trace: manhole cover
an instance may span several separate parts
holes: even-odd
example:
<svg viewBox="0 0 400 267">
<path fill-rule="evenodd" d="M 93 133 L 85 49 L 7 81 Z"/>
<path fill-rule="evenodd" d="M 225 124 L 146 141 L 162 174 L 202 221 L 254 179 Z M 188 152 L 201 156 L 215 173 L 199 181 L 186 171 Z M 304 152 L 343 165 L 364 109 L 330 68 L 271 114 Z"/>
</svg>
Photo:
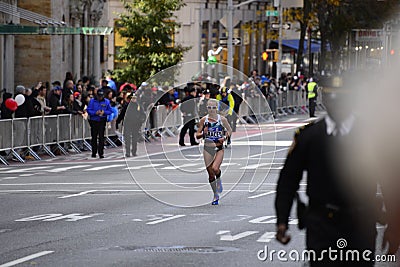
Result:
<svg viewBox="0 0 400 267">
<path fill-rule="evenodd" d="M 142 247 L 134 246 L 116 246 L 111 248 L 111 250 L 126 250 L 138 252 L 161 252 L 184 253 L 215 253 L 230 252 L 237 251 L 240 249 L 229 247 L 197 247 L 175 246 L 167 246 L 169 247 L 155 246 Z"/>
</svg>

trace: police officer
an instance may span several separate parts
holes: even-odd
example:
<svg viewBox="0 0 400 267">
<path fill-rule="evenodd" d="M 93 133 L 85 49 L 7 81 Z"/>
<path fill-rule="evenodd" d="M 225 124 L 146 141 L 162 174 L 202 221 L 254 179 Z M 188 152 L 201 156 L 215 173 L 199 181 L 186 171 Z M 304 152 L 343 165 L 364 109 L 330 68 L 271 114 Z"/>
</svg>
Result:
<svg viewBox="0 0 400 267">
<path fill-rule="evenodd" d="M 190 142 L 192 146 L 200 144 L 195 141 L 195 120 L 197 112 L 196 105 L 197 107 L 196 98 L 197 93 L 195 88 L 191 86 L 188 90 L 189 95 L 184 98 L 180 107 L 181 113 L 182 111 L 184 121 L 184 125 L 181 130 L 179 140 L 179 145 L 181 146 L 185 146 L 184 139 L 185 136 L 187 132 L 188 129 L 189 131 Z"/>
<path fill-rule="evenodd" d="M 373 259 L 375 248 L 377 214 L 381 212 L 381 206 L 377 205 L 376 197 L 377 183 L 371 180 L 365 181 L 354 176 L 353 167 L 347 168 L 342 160 L 346 158 L 344 151 L 347 143 L 357 135 L 356 120 L 346 100 L 351 99 L 344 91 L 344 86 L 341 78 L 336 77 L 327 80 L 333 91 L 323 94 L 323 100 L 328 112 L 327 116 L 316 122 L 297 130 L 278 181 L 275 205 L 277 216 L 277 233 L 276 237 L 279 242 L 286 244 L 290 241 L 290 237 L 287 233 L 290 211 L 303 175 L 303 171 L 307 171 L 307 188 L 306 192 L 309 200 L 306 212 L 298 215 L 300 223 L 306 227 L 306 248 L 316 252 L 316 258 L 310 258 L 311 266 L 373 266 Z M 357 251 L 360 256 L 358 261 L 348 256 L 339 257 L 341 249 L 344 256 L 348 250 Z M 328 249 L 335 250 L 336 254 L 329 256 Z M 362 253 L 367 253 L 371 261 L 362 257 Z"/>
<path fill-rule="evenodd" d="M 98 153 L 100 158 L 104 158 L 104 138 L 105 128 L 107 120 L 107 116 L 112 113 L 112 109 L 109 100 L 104 98 L 104 92 L 101 88 L 97 92 L 96 97 L 91 99 L 88 105 L 87 111 L 90 117 L 89 121 L 91 128 L 91 134 L 92 158 L 96 158 L 96 154 Z M 99 143 L 97 143 L 97 138 L 99 139 Z"/>
<path fill-rule="evenodd" d="M 133 156 L 137 156 L 136 151 L 137 153 L 137 143 L 140 136 L 140 129 L 142 125 L 146 118 L 144 110 L 138 102 L 136 93 L 131 95 L 127 97 L 131 102 L 122 108 L 122 109 L 118 119 L 122 117 L 124 124 L 123 133 L 125 144 L 125 156 L 128 157 Z"/>
<path fill-rule="evenodd" d="M 308 84 L 307 83 L 307 88 L 309 103 L 309 111 L 310 117 L 315 117 L 314 112 L 315 114 L 316 102 L 318 94 L 317 92 L 318 88 L 318 87 L 317 83 L 312 79 L 314 78 L 310 78 Z"/>
</svg>

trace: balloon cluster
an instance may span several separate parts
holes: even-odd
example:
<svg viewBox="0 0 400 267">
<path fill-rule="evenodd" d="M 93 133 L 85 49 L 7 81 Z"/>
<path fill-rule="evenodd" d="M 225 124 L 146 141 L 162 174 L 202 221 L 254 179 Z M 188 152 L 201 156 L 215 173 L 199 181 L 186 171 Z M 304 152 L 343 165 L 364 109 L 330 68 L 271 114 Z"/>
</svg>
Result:
<svg viewBox="0 0 400 267">
<path fill-rule="evenodd" d="M 15 97 L 15 100 L 11 98 L 9 98 L 5 100 L 5 104 L 6 108 L 12 111 L 13 112 L 17 110 L 18 106 L 20 106 L 25 102 L 25 98 L 24 95 L 20 94 Z"/>
</svg>

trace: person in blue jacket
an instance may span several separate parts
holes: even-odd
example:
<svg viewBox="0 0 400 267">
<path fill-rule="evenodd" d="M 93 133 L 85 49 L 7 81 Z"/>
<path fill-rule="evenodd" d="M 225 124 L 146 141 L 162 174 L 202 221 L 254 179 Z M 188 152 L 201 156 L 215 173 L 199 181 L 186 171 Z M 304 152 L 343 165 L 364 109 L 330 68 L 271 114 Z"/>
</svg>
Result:
<svg viewBox="0 0 400 267">
<path fill-rule="evenodd" d="M 92 154 L 92 158 L 95 158 L 98 152 L 100 158 L 104 158 L 104 138 L 105 128 L 107 120 L 107 116 L 112 113 L 112 109 L 109 100 L 104 98 L 104 91 L 101 89 L 99 89 L 95 98 L 91 99 L 88 105 L 87 111 L 90 117 L 89 122 L 91 128 L 91 132 L 92 140 L 91 138 Z M 97 145 L 97 137 L 99 142 Z"/>
</svg>

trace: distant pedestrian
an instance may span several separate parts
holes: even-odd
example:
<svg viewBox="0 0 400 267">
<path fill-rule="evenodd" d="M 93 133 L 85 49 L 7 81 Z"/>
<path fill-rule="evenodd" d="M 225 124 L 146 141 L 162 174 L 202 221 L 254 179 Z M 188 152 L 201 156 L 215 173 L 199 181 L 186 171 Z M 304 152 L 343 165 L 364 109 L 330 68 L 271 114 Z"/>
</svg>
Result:
<svg viewBox="0 0 400 267">
<path fill-rule="evenodd" d="M 107 116 L 111 114 L 112 111 L 109 100 L 104 99 L 104 90 L 99 89 L 95 98 L 91 99 L 88 106 L 87 111 L 90 117 L 89 122 L 91 129 L 91 134 L 92 158 L 96 158 L 97 152 L 100 158 L 104 158 L 104 140 L 105 128 L 107 120 Z"/>
<path fill-rule="evenodd" d="M 309 111 L 310 117 L 315 117 L 315 112 L 316 104 L 318 93 L 317 94 L 318 87 L 317 83 L 312 79 L 314 78 L 310 78 L 308 84 L 307 83 L 307 88 L 309 103 Z"/>
</svg>

